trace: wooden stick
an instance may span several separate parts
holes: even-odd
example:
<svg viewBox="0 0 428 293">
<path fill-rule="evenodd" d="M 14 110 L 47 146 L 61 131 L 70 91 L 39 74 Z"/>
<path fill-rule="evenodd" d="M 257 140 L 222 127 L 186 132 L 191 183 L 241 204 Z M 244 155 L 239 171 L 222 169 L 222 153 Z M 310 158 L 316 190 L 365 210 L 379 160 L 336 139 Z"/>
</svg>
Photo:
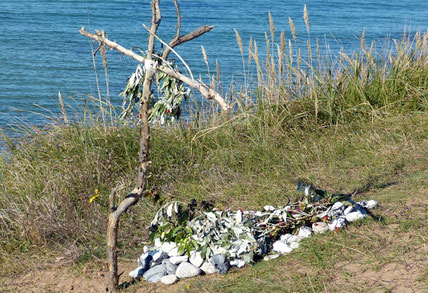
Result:
<svg viewBox="0 0 428 293">
<path fill-rule="evenodd" d="M 205 98 L 215 100 L 220 106 L 222 110 L 226 111 L 230 109 L 230 107 L 219 93 L 212 89 L 184 75 L 179 72 L 172 69 L 163 65 L 155 64 L 155 69 L 163 72 L 175 78 L 184 82 L 189 86 L 193 88 L 198 90 Z M 149 60 L 137 54 L 130 50 L 125 48 L 117 43 L 99 35 L 87 32 L 83 26 L 80 31 L 79 31 L 81 35 L 85 36 L 94 40 L 105 43 L 109 47 L 118 51 L 125 55 L 126 55 L 143 64 L 147 67 Z M 184 41 L 179 41 L 184 37 L 180 37 L 178 42 L 182 43 L 190 40 L 194 38 L 187 37 L 189 33 Z M 154 66 L 151 63 L 150 66 Z M 197 33 L 194 34 L 196 37 Z"/>
<path fill-rule="evenodd" d="M 119 280 L 117 260 L 117 234 L 119 222 L 121 214 L 127 211 L 129 207 L 137 203 L 139 199 L 143 196 L 146 185 L 149 162 L 150 132 L 150 125 L 148 119 L 149 115 L 150 99 L 152 91 L 152 83 L 156 71 L 155 62 L 151 59 L 155 49 L 155 40 L 154 36 L 161 21 L 161 15 L 159 5 L 160 0 L 154 0 L 151 2 L 152 10 L 152 18 L 150 30 L 151 33 L 148 38 L 148 45 L 147 58 L 144 62 L 146 68 L 146 72 L 143 84 L 143 92 L 141 100 L 141 106 L 139 112 L 141 119 L 139 151 L 138 172 L 137 185 L 131 193 L 127 195 L 125 199 L 120 203 L 116 209 L 109 214 L 107 233 L 107 256 L 109 271 L 109 278 L 108 289 L 115 293 L 119 284 Z M 99 35 L 101 44 L 107 44 L 105 34 Z"/>
</svg>

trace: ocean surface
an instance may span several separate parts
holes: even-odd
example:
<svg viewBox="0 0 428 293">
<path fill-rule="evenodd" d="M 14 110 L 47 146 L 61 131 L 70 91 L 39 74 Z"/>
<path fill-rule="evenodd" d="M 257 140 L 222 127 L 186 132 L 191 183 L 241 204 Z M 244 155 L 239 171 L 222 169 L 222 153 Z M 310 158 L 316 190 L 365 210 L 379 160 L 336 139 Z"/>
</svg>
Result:
<svg viewBox="0 0 428 293">
<path fill-rule="evenodd" d="M 7 129 L 12 124 L 40 125 L 50 120 L 46 117 L 59 113 L 57 94 L 60 90 L 65 101 L 78 107 L 90 96 L 98 96 L 97 87 L 89 40 L 77 32 L 84 25 L 88 31 L 105 30 L 108 37 L 128 48 L 136 46 L 145 51 L 147 34 L 142 24 L 150 25 L 151 11 L 149 0 L 110 1 L 88 0 L 0 0 L 0 127 Z M 196 77 L 200 76 L 206 80 L 208 70 L 203 59 L 201 44 L 206 48 L 211 72 L 215 72 L 215 60 L 219 61 L 223 83 L 228 85 L 231 79 L 239 80 L 242 76 L 242 65 L 239 49 L 236 43 L 234 28 L 238 29 L 246 47 L 251 36 L 259 43 L 259 52 L 264 52 L 265 32 L 269 32 L 268 10 L 272 13 L 278 41 L 280 31 L 284 30 L 287 38 L 291 38 L 288 16 L 294 20 L 298 39 L 304 44 L 307 35 L 302 13 L 305 1 L 257 0 L 181 0 L 182 34 L 187 33 L 204 24 L 216 26 L 212 31 L 197 39 L 178 47 L 177 51 L 188 63 Z M 428 27 L 428 1 L 390 0 L 306 1 L 312 38 L 319 38 L 321 43 L 328 42 L 331 52 L 351 52 L 359 48 L 360 38 L 365 28 L 367 45 L 374 39 L 380 45 L 393 38 L 399 39 L 406 28 L 411 33 L 419 30 L 426 31 Z M 122 99 L 118 94 L 123 90 L 128 76 L 136 67 L 136 62 L 113 51 L 107 51 L 110 98 L 114 104 L 119 105 Z M 163 39 L 169 41 L 175 33 L 176 18 L 173 0 L 162 0 L 161 4 L 162 18 L 159 34 Z M 101 93 L 104 97 L 107 93 L 102 63 L 99 54 L 95 57 Z"/>
</svg>

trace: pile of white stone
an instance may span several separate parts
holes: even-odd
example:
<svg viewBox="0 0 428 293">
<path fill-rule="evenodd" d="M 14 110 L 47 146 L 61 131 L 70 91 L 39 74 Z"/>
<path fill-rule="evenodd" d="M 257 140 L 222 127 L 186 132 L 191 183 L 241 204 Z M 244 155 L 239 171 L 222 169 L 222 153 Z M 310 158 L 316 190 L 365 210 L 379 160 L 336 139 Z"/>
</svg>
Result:
<svg viewBox="0 0 428 293">
<path fill-rule="evenodd" d="M 154 246 L 145 245 L 144 252 L 138 259 L 138 267 L 129 273 L 130 278 L 142 278 L 152 283 L 159 282 L 170 285 L 175 283 L 180 279 L 194 277 L 203 274 L 209 274 L 218 273 L 225 274 L 232 267 L 242 268 L 246 265 L 245 261 L 238 259 L 230 261 L 227 256 L 227 252 L 215 254 L 208 259 L 204 259 L 199 251 L 191 251 L 190 254 L 186 253 L 180 253 L 177 245 L 173 242 L 161 242 L 158 237 L 154 242 Z M 365 218 L 367 215 L 367 209 L 373 209 L 379 204 L 373 200 L 359 202 L 350 206 L 345 205 L 341 202 L 337 202 L 317 217 L 329 220 L 312 223 L 311 227 L 306 226 L 300 227 L 296 234 L 284 234 L 271 246 L 271 250 L 264 256 L 264 260 L 270 260 L 279 257 L 279 255 L 286 254 L 299 247 L 299 243 L 302 239 L 310 237 L 313 234 L 323 233 L 330 230 L 335 231 L 344 227 L 348 223 Z M 275 208 L 268 205 L 265 211 L 274 212 Z"/>
<path fill-rule="evenodd" d="M 142 278 L 150 282 L 154 283 L 159 281 L 165 284 L 174 284 L 179 279 L 194 277 L 201 274 L 207 274 L 220 273 L 225 274 L 229 269 L 231 265 L 237 265 L 229 262 L 225 254 L 217 254 L 211 257 L 209 261 L 203 259 L 200 252 L 196 251 L 192 251 L 189 256 L 187 253 L 179 254 L 177 245 L 173 242 L 167 242 L 161 243 L 158 237 L 153 246 L 144 246 L 144 253 L 138 258 L 138 267 L 129 273 L 129 276 L 136 278 Z M 241 266 L 245 265 L 245 261 L 242 265 Z"/>
</svg>

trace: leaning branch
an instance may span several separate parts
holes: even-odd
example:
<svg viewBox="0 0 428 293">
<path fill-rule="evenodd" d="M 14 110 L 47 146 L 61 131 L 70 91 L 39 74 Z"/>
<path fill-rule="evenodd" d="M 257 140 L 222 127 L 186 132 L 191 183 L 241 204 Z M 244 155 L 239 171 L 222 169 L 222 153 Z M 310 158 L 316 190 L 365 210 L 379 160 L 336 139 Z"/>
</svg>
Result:
<svg viewBox="0 0 428 293">
<path fill-rule="evenodd" d="M 206 98 L 215 100 L 220 106 L 222 110 L 226 111 L 230 109 L 230 107 L 219 93 L 212 89 L 182 74 L 181 73 L 166 66 L 156 64 L 156 69 L 165 73 L 175 78 L 184 82 L 189 86 L 197 90 Z M 135 53 L 131 50 L 127 49 L 115 42 L 108 39 L 104 36 L 100 34 L 95 34 L 87 32 L 83 26 L 79 32 L 82 35 L 92 39 L 103 43 L 109 47 L 118 51 L 123 54 L 128 56 L 141 63 L 145 64 L 152 61 L 146 58 Z M 184 36 L 179 38 L 177 42 L 182 43 L 191 40 L 204 33 L 211 30 L 213 28 L 212 26 L 208 27 L 204 26 L 195 31 Z M 149 64 L 147 65 L 153 66 L 153 64 Z M 176 47 L 179 44 L 175 44 Z M 200 31 L 199 33 L 196 31 Z"/>
<path fill-rule="evenodd" d="M 169 45 L 173 48 L 184 43 L 199 37 L 200 36 L 210 31 L 215 27 L 211 25 L 212 26 L 203 25 L 197 29 L 185 35 L 173 40 Z M 170 50 L 166 48 L 162 56 L 165 60 L 168 57 Z"/>
</svg>

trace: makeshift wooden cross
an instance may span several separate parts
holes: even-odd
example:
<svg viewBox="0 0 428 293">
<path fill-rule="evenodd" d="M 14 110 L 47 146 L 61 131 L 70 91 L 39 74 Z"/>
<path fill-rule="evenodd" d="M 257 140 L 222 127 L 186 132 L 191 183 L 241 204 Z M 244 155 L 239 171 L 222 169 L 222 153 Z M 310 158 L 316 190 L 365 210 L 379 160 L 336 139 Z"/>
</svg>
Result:
<svg viewBox="0 0 428 293">
<path fill-rule="evenodd" d="M 160 0 L 151 0 L 152 14 L 151 25 L 149 31 L 147 55 L 144 57 L 135 53 L 131 50 L 127 49 L 115 42 L 108 39 L 104 31 L 93 33 L 87 32 L 83 26 L 79 33 L 100 43 L 100 47 L 107 46 L 120 52 L 130 57 L 143 64 L 145 69 L 145 74 L 143 82 L 143 92 L 140 102 L 139 117 L 141 120 L 141 126 L 139 131 L 140 139 L 140 145 L 138 165 L 138 177 L 136 187 L 116 207 L 114 203 L 114 190 L 110 198 L 110 206 L 111 212 L 109 216 L 107 232 L 107 253 L 109 272 L 109 279 L 108 290 L 115 291 L 118 287 L 119 280 L 117 264 L 117 233 L 120 215 L 127 211 L 129 207 L 137 203 L 140 198 L 143 197 L 146 185 L 150 142 L 150 129 L 149 120 L 153 78 L 158 70 L 172 77 L 185 83 L 190 87 L 199 91 L 205 98 L 214 100 L 219 104 L 223 111 L 227 111 L 230 107 L 219 93 L 205 84 L 186 76 L 174 69 L 159 62 L 154 58 L 155 46 L 155 39 L 159 39 L 156 34 L 161 21 L 161 12 L 159 6 Z M 213 27 L 205 25 L 183 36 L 180 35 L 181 23 L 181 18 L 180 9 L 177 0 L 174 1 L 177 17 L 176 35 L 168 45 L 163 42 L 166 46 L 160 59 L 167 60 L 169 54 L 175 47 L 198 37 L 210 31 Z"/>
</svg>

